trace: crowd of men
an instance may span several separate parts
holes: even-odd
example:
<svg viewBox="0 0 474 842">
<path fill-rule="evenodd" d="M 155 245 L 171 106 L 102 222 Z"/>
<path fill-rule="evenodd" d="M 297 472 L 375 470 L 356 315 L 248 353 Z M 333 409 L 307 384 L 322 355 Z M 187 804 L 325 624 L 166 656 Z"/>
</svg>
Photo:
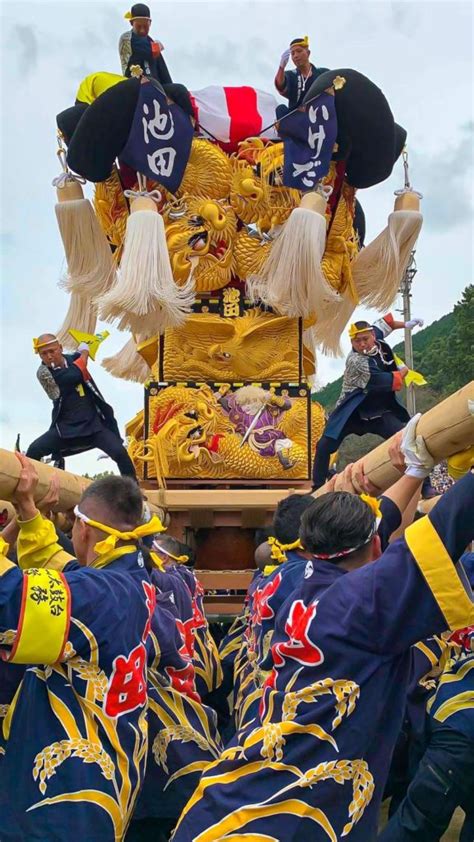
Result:
<svg viewBox="0 0 474 842">
<path fill-rule="evenodd" d="M 466 812 L 461 842 L 472 842 L 474 827 L 474 607 L 470 582 L 474 577 L 473 536 L 474 477 L 472 468 L 443 495 L 427 517 L 415 517 L 422 484 L 434 463 L 417 432 L 416 416 L 393 441 L 389 452 L 401 478 L 380 496 L 359 470 L 348 467 L 316 496 L 294 493 L 278 504 L 269 537 L 256 549 L 256 567 L 242 611 L 217 645 L 203 611 L 203 591 L 193 570 L 192 550 L 166 534 L 158 516 L 151 516 L 133 477 L 108 476 L 87 486 L 71 518 L 70 540 L 55 528 L 50 514 L 58 499 L 57 476 L 43 500 L 35 503 L 38 478 L 33 461 L 18 453 L 22 471 L 15 494 L 17 517 L 3 529 L 0 562 L 0 705 L 3 721 L 0 754 L 0 837 L 4 840 L 67 839 L 72 831 L 85 840 L 163 840 L 209 842 L 222 839 L 297 840 L 376 839 L 381 802 L 391 796 L 389 822 L 380 833 L 380 840 L 440 840 L 457 805 Z"/>
<path fill-rule="evenodd" d="M 202 587 L 193 569 L 193 550 L 168 535 L 143 498 L 112 412 L 90 375 L 88 344 L 66 355 L 54 334 L 42 334 L 33 345 L 41 360 L 38 377 L 53 405 L 51 427 L 19 458 L 21 475 L 15 492 L 16 517 L 3 528 L 0 545 L 0 840 L 10 842 L 80 839 L 101 842 L 145 840 L 182 842 L 328 840 L 403 842 L 440 840 L 458 806 L 465 812 L 460 842 L 474 840 L 474 553 L 474 469 L 467 469 L 424 518 L 417 515 L 418 500 L 434 464 L 413 419 L 394 398 L 408 372 L 384 341 L 391 329 L 416 326 L 421 320 L 405 324 L 387 315 L 374 326 L 360 321 L 350 327 L 352 350 L 347 360 L 342 393 L 316 453 L 313 483 L 319 494 L 291 494 L 278 505 L 269 533 L 255 549 L 256 566 L 241 613 L 229 628 L 210 629 L 204 610 Z M 115 460 L 122 476 L 107 476 L 90 484 L 62 526 L 53 522 L 60 486 L 56 474 L 46 495 L 37 501 L 38 476 L 33 461 L 49 455 L 61 468 L 65 456 L 98 446 Z M 372 431 L 392 440 L 389 456 L 400 477 L 383 495 L 368 482 L 361 467 L 349 466 L 326 483 L 330 458 L 346 435 Z M 162 56 L 163 45 L 150 39 L 150 11 L 137 3 L 127 15 L 132 28 L 119 41 L 124 76 L 137 63 L 186 108 L 188 92 L 173 84 Z M 300 37 L 283 54 L 274 84 L 293 109 L 299 105 L 312 78 L 324 70 L 311 64 L 308 40 Z M 379 828 L 381 804 L 390 798 L 388 822 Z M 284 70 L 291 54 L 296 70 Z"/>
</svg>

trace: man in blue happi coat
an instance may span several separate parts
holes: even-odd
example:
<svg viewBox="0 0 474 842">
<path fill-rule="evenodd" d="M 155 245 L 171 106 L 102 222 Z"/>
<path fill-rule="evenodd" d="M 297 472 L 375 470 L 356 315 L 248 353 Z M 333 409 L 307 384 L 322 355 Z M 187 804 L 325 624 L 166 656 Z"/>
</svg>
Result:
<svg viewBox="0 0 474 842">
<path fill-rule="evenodd" d="M 204 773 L 199 786 L 184 811 L 173 842 L 202 842 L 230 838 L 237 833 L 292 841 L 306 837 L 316 842 L 348 836 L 354 842 L 370 842 L 376 837 L 378 812 L 393 750 L 402 723 L 411 663 L 411 646 L 419 640 L 474 621 L 474 597 L 458 560 L 474 533 L 471 512 L 474 501 L 474 474 L 471 470 L 438 504 L 429 515 L 408 527 L 404 538 L 391 544 L 381 557 L 377 521 L 372 505 L 357 496 L 341 492 L 323 494 L 303 515 L 300 537 L 304 549 L 312 555 L 313 569 L 295 594 L 284 628 L 276 631 L 272 643 L 273 674 L 267 679 L 258 720 L 253 728 L 244 730 Z M 416 431 L 411 430 L 403 445 L 408 477 L 419 483 L 434 465 Z M 320 572 L 327 570 L 326 583 L 321 589 Z"/>
<path fill-rule="evenodd" d="M 346 360 L 342 389 L 335 408 L 328 420 L 322 438 L 318 441 L 313 469 L 313 486 L 316 490 L 325 483 L 328 472 L 330 457 L 349 434 L 361 435 L 372 433 L 387 439 L 404 427 L 409 418 L 407 410 L 397 401 L 395 393 L 401 389 L 409 368 L 405 366 L 398 366 L 391 348 L 384 340 L 393 330 L 403 328 L 411 329 L 417 325 L 423 326 L 423 321 L 417 317 L 405 322 L 395 320 L 389 313 L 372 325 L 365 321 L 354 322 L 349 329 L 352 349 Z"/>
<path fill-rule="evenodd" d="M 279 120 L 288 113 L 302 104 L 304 97 L 317 77 L 328 69 L 317 67 L 310 62 L 310 52 L 308 36 L 293 39 L 288 47 L 281 56 L 278 70 L 274 80 L 275 86 L 279 93 L 288 100 L 288 106 L 279 105 L 276 110 L 276 115 Z M 285 70 L 290 57 L 295 66 L 295 70 Z"/>
<path fill-rule="evenodd" d="M 473 842 L 474 833 L 474 625 L 454 633 L 452 637 L 457 644 L 459 650 L 447 661 L 436 691 L 428 702 L 429 717 L 426 728 L 426 749 L 415 775 L 409 786 L 405 797 L 379 837 L 380 842 L 438 842 L 447 830 L 455 809 L 460 806 L 466 814 L 458 842 Z"/>
<path fill-rule="evenodd" d="M 75 510 L 73 541 L 76 559 L 60 548 L 53 524 L 40 516 L 33 498 L 38 479 L 33 462 L 19 454 L 22 467 L 16 495 L 20 529 L 17 545 L 19 567 L 8 560 L 4 541 L 0 554 L 0 657 L 9 664 L 25 664 L 25 672 L 15 697 L 11 700 L 3 725 L 6 746 L 0 770 L 0 838 L 6 842 L 70 838 L 72 827 L 78 838 L 99 842 L 122 839 L 131 816 L 144 775 L 147 746 L 146 706 L 147 702 L 147 656 L 151 623 L 156 605 L 155 590 L 148 578 L 139 544 L 144 535 L 157 533 L 162 526 L 157 518 L 142 524 L 143 499 L 137 484 L 129 478 L 110 475 L 88 486 Z"/>
</svg>

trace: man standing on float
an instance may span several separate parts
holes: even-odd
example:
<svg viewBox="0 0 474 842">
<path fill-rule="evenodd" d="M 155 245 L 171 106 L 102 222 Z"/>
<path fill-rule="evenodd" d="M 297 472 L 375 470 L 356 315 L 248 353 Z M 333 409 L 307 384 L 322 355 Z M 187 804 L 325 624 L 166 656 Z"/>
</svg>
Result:
<svg viewBox="0 0 474 842">
<path fill-rule="evenodd" d="M 406 322 L 395 320 L 390 313 L 372 325 L 365 321 L 358 321 L 350 325 L 349 332 L 352 348 L 346 362 L 341 393 L 333 412 L 329 417 L 322 438 L 318 441 L 313 469 L 313 490 L 320 487 L 326 482 L 331 454 L 335 452 L 346 437 L 351 434 L 361 436 L 367 433 L 372 433 L 387 439 L 404 427 L 409 419 L 408 411 L 396 400 L 395 392 L 401 389 L 409 368 L 405 366 L 397 366 L 392 349 L 384 340 L 393 330 L 423 326 L 423 319 L 414 318 Z"/>
<path fill-rule="evenodd" d="M 40 356 L 42 363 L 37 372 L 38 379 L 49 398 L 53 401 L 52 421 L 49 430 L 29 445 L 26 456 L 38 460 L 50 454 L 57 460 L 62 460 L 65 455 L 98 447 L 115 461 L 121 474 L 136 478 L 134 466 L 122 442 L 112 407 L 106 403 L 88 371 L 89 348 L 86 343 L 80 343 L 77 353 L 65 355 L 61 344 L 53 334 L 44 334 L 33 340 L 34 351 Z"/>
<path fill-rule="evenodd" d="M 289 48 L 284 51 L 281 57 L 279 67 L 274 82 L 276 88 L 281 95 L 288 99 L 288 107 L 284 105 L 278 105 L 276 112 L 277 118 L 281 119 L 285 114 L 301 105 L 305 95 L 316 78 L 329 68 L 316 68 L 310 61 L 310 53 L 308 35 L 303 38 L 296 38 L 291 41 Z M 296 70 L 285 70 L 290 57 L 295 66 Z"/>
<path fill-rule="evenodd" d="M 130 78 L 132 66 L 140 66 L 145 76 L 157 80 L 162 86 L 167 96 L 184 110 L 191 118 L 195 117 L 189 92 L 183 84 L 174 83 L 162 54 L 165 46 L 159 41 L 153 40 L 149 34 L 152 20 L 149 7 L 141 2 L 132 6 L 130 11 L 125 14 L 125 18 L 130 22 L 130 29 L 121 35 L 119 42 L 119 53 L 123 76 Z"/>
</svg>

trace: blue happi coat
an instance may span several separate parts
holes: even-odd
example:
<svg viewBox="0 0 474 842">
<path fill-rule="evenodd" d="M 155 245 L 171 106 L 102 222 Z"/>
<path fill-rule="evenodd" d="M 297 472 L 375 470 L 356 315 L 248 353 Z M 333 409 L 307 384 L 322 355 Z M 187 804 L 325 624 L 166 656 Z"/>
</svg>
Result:
<svg viewBox="0 0 474 842">
<path fill-rule="evenodd" d="M 431 718 L 436 722 L 450 727 L 463 734 L 474 744 L 474 719 L 472 712 L 474 701 L 474 652 L 463 652 L 449 660 L 440 679 L 437 691 L 433 698 L 429 701 L 428 707 Z"/>
<path fill-rule="evenodd" d="M 195 671 L 196 688 L 201 698 L 205 696 L 218 688 L 222 682 L 222 670 L 217 646 L 209 630 L 209 626 L 204 609 L 204 589 L 192 570 L 181 564 L 169 566 L 185 581 L 190 591 L 192 600 L 193 616 L 194 649 L 193 660 Z"/>
<path fill-rule="evenodd" d="M 474 618 L 473 596 L 462 570 L 453 564 L 473 537 L 474 476 L 470 473 L 446 494 L 429 515 L 408 527 L 404 538 L 391 544 L 379 560 L 347 573 L 340 571 L 335 581 L 319 595 L 320 584 L 309 575 L 294 598 L 283 632 L 272 644 L 273 670 L 265 685 L 259 724 L 242 732 L 216 763 L 209 767 L 183 813 L 173 842 L 211 842 L 229 839 L 238 834 L 289 841 L 307 838 L 315 842 L 336 841 L 346 835 L 352 842 L 368 842 L 376 838 L 377 818 L 391 757 L 403 718 L 413 644 L 429 636 L 469 624 Z"/>
<path fill-rule="evenodd" d="M 149 743 L 147 767 L 143 786 L 134 815 L 134 819 L 165 817 L 171 819 L 179 816 L 188 798 L 196 787 L 202 772 L 210 762 L 217 758 L 222 748 L 217 727 L 217 717 L 214 711 L 202 704 L 196 691 L 194 666 L 185 629 L 186 617 L 192 616 L 190 595 L 181 577 L 172 572 L 154 570 L 150 577 L 157 590 L 157 605 L 151 624 L 151 656 L 148 674 L 148 725 Z"/>
<path fill-rule="evenodd" d="M 134 808 L 143 777 L 147 751 L 146 692 L 147 649 L 151 617 L 155 606 L 154 591 L 135 545 L 119 547 L 101 560 L 108 565 L 100 569 L 82 568 L 55 543 L 54 527 L 39 516 L 22 526 L 17 544 L 20 569 L 1 556 L 0 561 L 0 649 L 2 657 L 28 666 L 3 723 L 7 746 L 0 769 L 0 838 L 6 842 L 29 842 L 70 838 L 72 830 L 78 839 L 121 841 Z M 33 564 L 51 565 L 47 569 Z"/>
<path fill-rule="evenodd" d="M 289 550 L 285 552 L 286 560 L 275 568 L 267 577 L 262 577 L 254 591 L 252 603 L 253 609 L 246 650 L 248 659 L 245 695 L 241 700 L 238 711 L 238 726 L 242 728 L 246 727 L 257 717 L 266 672 L 272 667 L 271 647 L 274 631 L 277 623 L 284 627 L 295 591 L 301 586 L 304 580 L 312 575 L 316 566 L 316 575 L 322 592 L 334 581 L 334 577 L 338 576 L 336 565 L 308 559 L 299 550 Z M 382 496 L 380 500 L 380 508 L 382 516 L 378 529 L 382 550 L 386 549 L 391 535 L 401 524 L 401 513 L 395 503 L 388 497 Z"/>
</svg>

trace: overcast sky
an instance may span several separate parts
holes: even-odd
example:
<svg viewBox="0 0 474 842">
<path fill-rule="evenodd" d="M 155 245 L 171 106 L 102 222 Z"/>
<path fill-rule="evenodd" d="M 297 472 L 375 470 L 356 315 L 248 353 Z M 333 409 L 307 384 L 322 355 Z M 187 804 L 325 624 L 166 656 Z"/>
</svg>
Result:
<svg viewBox="0 0 474 842">
<path fill-rule="evenodd" d="M 292 37 L 309 34 L 313 64 L 334 68 L 353 67 L 371 78 L 385 92 L 397 121 L 407 129 L 413 186 L 423 193 L 424 224 L 417 249 L 418 272 L 415 282 L 412 311 L 429 323 L 453 308 L 466 284 L 472 282 L 472 165 L 473 161 L 472 2 L 422 2 L 337 2 L 254 0 L 250 3 L 227 0 L 179 2 L 152 2 L 152 35 L 165 44 L 165 57 L 174 79 L 195 90 L 211 84 L 250 85 L 270 91 L 280 55 Z M 58 172 L 55 141 L 55 114 L 73 103 L 77 88 L 84 75 L 101 70 L 120 72 L 117 45 L 120 34 L 127 29 L 125 2 L 0 2 L 2 105 L 1 136 L 1 311 L 2 333 L 1 374 L 1 446 L 12 448 L 19 431 L 23 449 L 49 427 L 51 406 L 35 377 L 38 360 L 31 352 L 31 337 L 58 328 L 67 308 L 67 295 L 56 287 L 65 264 L 54 212 L 55 194 L 50 182 Z M 367 243 L 381 231 L 393 206 L 393 191 L 403 184 L 402 164 L 398 163 L 389 181 L 358 194 L 367 218 Z M 91 364 L 93 374 L 108 400 L 113 404 L 121 427 L 143 405 L 143 388 L 111 377 L 97 364 Z M 70 470 L 95 472 L 114 468 L 110 460 L 97 462 L 97 452 L 68 459 Z M 342 374 L 344 361 L 318 358 L 320 385 Z M 122 346 L 129 336 L 114 331 L 101 352 L 108 356 Z M 365 309 L 357 312 L 358 317 L 374 316 Z"/>
</svg>

